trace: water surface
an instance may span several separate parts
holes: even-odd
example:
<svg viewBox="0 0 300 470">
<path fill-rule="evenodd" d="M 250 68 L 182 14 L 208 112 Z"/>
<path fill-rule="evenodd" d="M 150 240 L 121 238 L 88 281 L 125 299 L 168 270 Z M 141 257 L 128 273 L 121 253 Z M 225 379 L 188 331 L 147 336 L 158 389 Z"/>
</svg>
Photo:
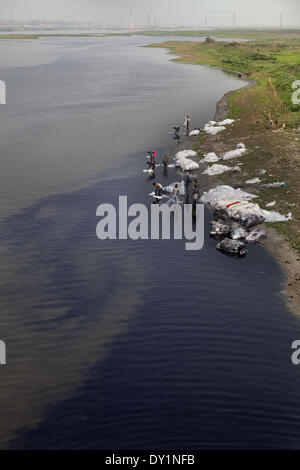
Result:
<svg viewBox="0 0 300 470">
<path fill-rule="evenodd" d="M 149 38 L 116 38 L 96 39 L 51 38 L 39 41 L 41 63 L 1 70 L 1 78 L 6 80 L 9 90 L 9 103 L 1 112 L 0 140 L 1 158 L 1 218 L 0 243 L 1 257 L 0 300 L 1 304 L 0 337 L 7 342 L 8 364 L 0 369 L 0 448 L 186 449 L 225 448 L 297 448 L 300 436 L 299 371 L 290 361 L 290 344 L 300 335 L 299 320 L 287 310 L 280 293 L 283 278 L 280 268 L 265 250 L 258 246 L 250 246 L 248 258 L 237 260 L 220 255 L 215 249 L 215 241 L 206 237 L 204 249 L 198 252 L 185 252 L 183 241 L 99 241 L 95 236 L 97 206 L 104 202 L 117 203 L 119 195 L 128 195 L 129 204 L 139 202 L 149 205 L 152 184 L 143 173 L 146 150 L 155 147 L 161 156 L 172 144 L 168 131 L 174 123 L 182 123 L 186 112 L 191 112 L 193 125 L 199 126 L 213 117 L 216 101 L 228 90 L 242 86 L 241 82 L 218 70 L 169 62 L 165 51 L 135 47 L 149 42 Z M 159 167 L 155 178 L 165 184 L 179 178 L 172 169 L 165 177 Z M 206 234 L 211 215 L 206 210 Z M 51 62 L 44 61 L 51 48 Z"/>
</svg>

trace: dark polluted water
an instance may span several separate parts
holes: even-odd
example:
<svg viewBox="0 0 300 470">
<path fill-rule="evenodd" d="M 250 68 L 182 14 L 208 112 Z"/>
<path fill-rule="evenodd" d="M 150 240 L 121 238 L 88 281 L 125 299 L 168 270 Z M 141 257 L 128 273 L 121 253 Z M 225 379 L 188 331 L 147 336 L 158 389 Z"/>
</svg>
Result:
<svg viewBox="0 0 300 470">
<path fill-rule="evenodd" d="M 21 208 L 21 196 L 10 198 L 10 212 L 0 222 L 1 279 L 1 335 L 9 345 L 8 365 L 1 369 L 0 405 L 1 409 L 0 436 L 1 448 L 20 449 L 267 449 L 298 449 L 300 436 L 299 369 L 291 364 L 291 344 L 300 334 L 300 320 L 286 309 L 281 293 L 283 275 L 276 261 L 260 246 L 250 246 L 248 256 L 243 259 L 227 258 L 215 249 L 216 242 L 207 236 L 211 214 L 205 211 L 205 245 L 201 251 L 185 251 L 183 240 L 158 241 L 100 240 L 96 239 L 96 206 L 105 202 L 118 206 L 119 195 L 128 195 L 128 205 L 138 202 L 151 206 L 152 183 L 142 171 L 145 165 L 144 153 L 150 143 L 148 134 L 159 135 L 165 123 L 161 121 L 156 107 L 148 101 L 149 113 L 159 124 L 148 121 L 147 128 L 133 119 L 130 109 L 138 98 L 132 96 L 127 103 L 130 125 L 124 120 L 123 151 L 121 138 L 105 137 L 92 120 L 89 135 L 83 135 L 87 154 L 86 160 L 77 160 L 77 140 L 69 142 L 69 134 L 77 129 L 76 119 L 70 123 L 68 106 L 64 105 L 59 114 L 60 126 L 66 118 L 66 141 L 62 131 L 54 143 L 45 147 L 45 153 L 56 160 L 60 146 L 74 152 L 72 182 L 83 172 L 85 186 L 55 193 L 43 184 L 43 168 L 39 161 L 34 189 L 25 188 L 26 204 Z M 34 123 L 26 135 L 24 151 L 31 169 L 40 149 Z M 38 133 L 46 133 L 43 120 L 48 122 L 50 134 L 55 134 L 51 103 L 43 103 Z M 175 171 L 170 168 L 166 177 L 158 167 L 155 178 L 165 185 L 179 179 Z M 97 133 L 101 136 L 106 160 L 93 153 Z M 36 73 L 48 75 L 61 65 L 59 61 L 38 69 Z M 68 170 L 68 158 L 60 164 L 59 184 L 64 183 Z M 157 146 L 160 156 L 170 143 L 170 137 L 165 133 Z M 209 107 L 199 112 L 199 121 L 210 120 Z M 91 108 L 91 103 L 79 106 L 82 120 Z M 50 162 L 50 181 L 55 181 L 55 167 Z M 76 67 L 76 57 L 63 67 Z M 87 183 L 95 169 L 97 181 Z M 10 119 L 22 122 L 10 109 Z M 123 102 L 129 95 L 128 88 L 124 86 Z M 94 62 L 95 47 L 87 53 Z M 164 77 L 152 77 L 151 94 L 154 80 L 164 81 Z M 20 152 L 22 139 L 13 144 Z M 13 145 L 6 142 L 7 149 L 13 155 Z M 112 110 L 107 113 L 107 120 L 115 118 Z M 133 57 L 136 49 L 124 48 Z M 187 83 L 188 77 L 183 71 L 182 83 Z M 137 131 L 136 125 L 144 129 L 142 137 Z M 176 112 L 179 119 L 182 108 L 181 102 Z M 136 63 L 141 71 L 141 54 Z M 96 171 L 99 159 L 103 166 Z M 131 145 L 134 151 L 124 152 Z"/>
<path fill-rule="evenodd" d="M 32 417 L 40 417 L 32 429 L 19 429 L 16 436 L 10 443 L 11 448 L 175 449 L 280 448 L 297 448 L 300 430 L 300 411 L 298 402 L 299 372 L 290 362 L 290 345 L 299 333 L 299 322 L 286 308 L 279 292 L 282 276 L 276 262 L 259 246 L 251 246 L 247 258 L 237 260 L 223 256 L 215 250 L 215 241 L 206 237 L 204 249 L 198 252 L 185 252 L 184 241 L 140 241 L 98 240 L 95 235 L 96 222 L 95 209 L 103 200 L 118 205 L 118 194 L 128 194 L 128 205 L 137 201 L 150 205 L 151 182 L 142 175 L 108 180 L 70 194 L 47 198 L 29 209 L 8 219 L 1 227 L 1 243 L 6 243 L 6 257 L 8 265 L 22 245 L 17 272 L 11 273 L 15 280 L 22 279 L 17 296 L 8 276 L 6 298 L 20 312 L 18 325 L 12 317 L 7 329 L 11 351 L 23 351 L 23 356 L 11 357 L 12 368 L 19 369 L 17 380 L 25 387 L 14 391 L 14 402 L 11 396 L 1 398 L 9 419 L 9 406 L 16 407 L 15 401 L 19 394 L 21 414 L 24 408 Z M 176 180 L 175 171 L 170 169 L 166 183 Z M 211 216 L 206 211 L 206 235 Z"/>
</svg>

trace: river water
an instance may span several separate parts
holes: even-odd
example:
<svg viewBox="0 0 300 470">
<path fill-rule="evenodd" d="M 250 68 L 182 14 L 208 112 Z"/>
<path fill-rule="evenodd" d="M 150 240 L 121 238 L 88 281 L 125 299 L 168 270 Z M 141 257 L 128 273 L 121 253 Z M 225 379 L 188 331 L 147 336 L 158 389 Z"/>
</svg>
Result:
<svg viewBox="0 0 300 470">
<path fill-rule="evenodd" d="M 168 132 L 174 123 L 181 124 L 187 111 L 192 115 L 192 125 L 199 127 L 213 117 L 216 102 L 227 90 L 241 87 L 241 82 L 217 69 L 172 63 L 164 50 L 138 47 L 164 38 L 126 37 L 101 38 L 50 38 L 37 41 L 0 41 L 1 62 L 0 79 L 7 81 L 8 105 L 1 107 L 0 145 L 1 157 L 0 185 L 1 207 L 0 233 L 1 273 L 0 281 L 1 295 L 0 337 L 7 343 L 7 365 L 0 368 L 0 448 L 25 449 L 181 449 L 298 448 L 300 436 L 300 369 L 291 364 L 291 343 L 300 336 L 300 320 L 287 310 L 281 294 L 283 275 L 276 261 L 260 246 L 251 246 L 247 257 L 240 260 L 225 257 L 215 250 L 215 242 L 206 236 L 204 248 L 198 252 L 185 251 L 183 241 L 99 241 L 95 236 L 97 206 L 105 201 L 117 205 L 119 195 L 127 195 L 129 204 L 137 202 L 149 205 L 152 184 L 142 172 L 145 165 L 145 151 L 155 147 L 161 156 L 173 144 Z M 165 176 L 159 168 L 155 177 L 165 184 L 179 179 L 172 168 Z M 206 234 L 211 214 L 206 211 Z"/>
</svg>

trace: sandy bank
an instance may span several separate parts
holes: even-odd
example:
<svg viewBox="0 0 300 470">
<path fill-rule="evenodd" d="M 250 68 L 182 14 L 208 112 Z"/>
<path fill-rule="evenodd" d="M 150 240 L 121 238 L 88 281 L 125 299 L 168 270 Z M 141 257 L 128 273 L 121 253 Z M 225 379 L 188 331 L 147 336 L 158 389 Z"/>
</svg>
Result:
<svg viewBox="0 0 300 470">
<path fill-rule="evenodd" d="M 221 99 L 217 101 L 216 106 L 216 112 L 214 118 L 215 121 L 222 121 L 227 117 L 229 109 L 228 104 L 228 99 L 234 94 L 236 90 L 232 90 L 234 91 L 228 91 Z M 236 73 L 234 74 L 240 75 L 239 79 L 247 82 L 247 83 L 244 87 L 240 88 L 243 89 L 248 88 L 252 86 L 256 85 L 256 81 L 250 80 L 248 79 L 246 75 L 236 72 L 232 71 L 231 73 Z M 229 71 L 227 70 L 223 70 L 227 72 Z"/>
<path fill-rule="evenodd" d="M 300 314 L 300 257 L 289 245 L 285 237 L 277 232 L 274 228 L 267 227 L 267 239 L 262 244 L 277 260 L 281 266 L 285 276 L 285 282 L 282 291 L 289 308 L 298 315 Z"/>
</svg>

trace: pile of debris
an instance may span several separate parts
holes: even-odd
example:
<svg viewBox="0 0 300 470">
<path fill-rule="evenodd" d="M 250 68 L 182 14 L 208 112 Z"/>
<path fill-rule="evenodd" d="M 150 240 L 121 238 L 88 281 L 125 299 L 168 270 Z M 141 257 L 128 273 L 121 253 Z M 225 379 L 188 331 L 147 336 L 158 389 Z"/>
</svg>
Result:
<svg viewBox="0 0 300 470">
<path fill-rule="evenodd" d="M 211 222 L 211 229 L 210 236 L 222 240 L 218 243 L 216 248 L 228 254 L 236 256 L 245 256 L 247 252 L 246 243 L 252 243 L 257 242 L 266 236 L 266 231 L 262 229 L 248 230 L 266 222 L 272 222 L 287 221 L 292 218 L 291 213 L 286 216 L 274 211 L 269 211 L 262 209 L 257 203 L 251 202 L 258 196 L 224 185 L 215 188 L 203 193 L 200 202 L 208 204 L 213 208 L 215 220 Z"/>
<path fill-rule="evenodd" d="M 209 121 L 206 125 L 205 123 L 204 130 L 205 132 L 210 135 L 215 135 L 225 130 L 227 128 L 224 126 L 229 125 L 230 125 L 235 121 L 232 119 L 226 119 L 223 121 L 219 122 L 213 121 Z"/>
<path fill-rule="evenodd" d="M 238 256 L 245 256 L 247 252 L 246 243 L 256 243 L 260 240 L 266 237 L 266 232 L 262 229 L 255 229 L 249 232 L 247 229 L 259 224 L 264 221 L 256 216 L 252 216 L 247 218 L 239 224 L 235 222 L 230 221 L 230 219 L 213 221 L 211 223 L 211 229 L 210 236 L 216 239 L 220 240 L 216 247 L 219 250 L 231 255 Z"/>
<path fill-rule="evenodd" d="M 204 174 L 208 174 L 206 175 L 212 176 L 221 174 L 225 172 L 241 172 L 241 168 L 238 166 L 231 167 L 224 165 L 217 164 L 213 164 L 213 165 L 207 168 L 203 173 Z"/>
<path fill-rule="evenodd" d="M 234 166 L 232 167 L 225 165 L 215 163 L 221 160 L 225 161 L 230 159 L 239 158 L 247 152 L 245 144 L 238 143 L 236 149 L 229 151 L 225 152 L 222 157 L 218 157 L 213 151 L 203 156 L 205 157 L 199 162 L 202 164 L 206 163 L 207 164 L 214 163 L 213 165 L 208 167 L 203 173 L 209 176 L 219 175 L 225 172 L 240 172 L 241 170 L 240 166 Z"/>
<path fill-rule="evenodd" d="M 183 150 L 176 153 L 176 154 L 174 158 L 175 162 L 175 166 L 180 168 L 184 171 L 193 171 L 199 169 L 199 164 L 188 157 L 196 157 L 198 153 L 192 150 Z"/>
<path fill-rule="evenodd" d="M 245 144 L 241 143 L 238 143 L 236 149 L 225 152 L 222 157 L 223 160 L 227 160 L 235 158 L 239 158 L 244 155 L 247 151 Z"/>
</svg>

